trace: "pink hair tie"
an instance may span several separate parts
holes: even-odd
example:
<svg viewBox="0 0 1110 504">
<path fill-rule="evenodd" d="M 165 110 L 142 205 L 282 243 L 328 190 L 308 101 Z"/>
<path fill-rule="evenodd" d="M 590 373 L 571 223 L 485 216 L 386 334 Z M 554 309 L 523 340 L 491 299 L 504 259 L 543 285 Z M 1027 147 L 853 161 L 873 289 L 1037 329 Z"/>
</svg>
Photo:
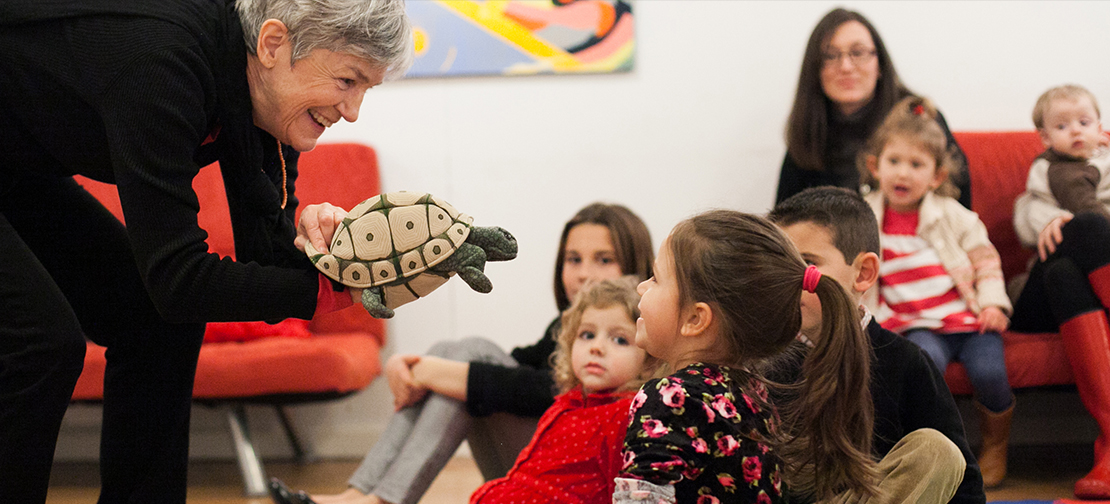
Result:
<svg viewBox="0 0 1110 504">
<path fill-rule="evenodd" d="M 802 288 L 807 292 L 814 293 L 822 275 L 815 265 L 808 265 L 804 273 Z"/>
</svg>

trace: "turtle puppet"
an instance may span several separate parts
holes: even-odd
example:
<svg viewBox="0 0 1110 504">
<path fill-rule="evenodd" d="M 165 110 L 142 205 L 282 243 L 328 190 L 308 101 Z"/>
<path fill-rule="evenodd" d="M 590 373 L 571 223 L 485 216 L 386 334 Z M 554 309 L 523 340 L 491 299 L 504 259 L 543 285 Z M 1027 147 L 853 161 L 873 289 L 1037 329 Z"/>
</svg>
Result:
<svg viewBox="0 0 1110 504">
<path fill-rule="evenodd" d="M 456 210 L 452 205 L 427 193 L 401 191 L 383 194 L 368 199 L 355 206 L 334 232 L 329 254 L 320 253 L 308 242 L 305 246 L 305 253 L 323 274 L 345 286 L 363 289 L 362 302 L 367 311 L 376 318 L 392 318 L 395 308 L 426 295 L 445 283 L 452 276 L 457 274 L 475 291 L 486 293 L 492 291 L 492 283 L 484 273 L 485 261 L 505 261 L 515 258 L 518 250 L 516 239 L 501 227 L 472 227 L 473 218 Z"/>
</svg>

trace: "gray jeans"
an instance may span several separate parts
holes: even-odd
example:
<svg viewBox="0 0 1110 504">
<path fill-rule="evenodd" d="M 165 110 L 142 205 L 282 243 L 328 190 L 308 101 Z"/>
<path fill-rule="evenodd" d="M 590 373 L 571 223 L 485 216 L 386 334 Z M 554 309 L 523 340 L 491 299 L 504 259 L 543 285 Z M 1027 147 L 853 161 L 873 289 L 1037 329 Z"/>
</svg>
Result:
<svg viewBox="0 0 1110 504">
<path fill-rule="evenodd" d="M 467 439 L 476 462 L 486 481 L 505 475 L 512 466 L 520 451 L 527 445 L 536 429 L 538 418 L 526 418 L 504 413 L 478 418 L 468 415 L 464 402 L 436 394 L 429 394 L 424 400 L 394 414 L 381 437 L 369 452 L 347 483 L 365 494 L 373 494 L 386 501 L 396 504 L 416 504 L 464 439 Z M 483 362 L 517 368 L 519 364 L 493 342 L 478 336 L 455 341 L 438 343 L 429 350 L 428 355 L 464 362 Z"/>
</svg>

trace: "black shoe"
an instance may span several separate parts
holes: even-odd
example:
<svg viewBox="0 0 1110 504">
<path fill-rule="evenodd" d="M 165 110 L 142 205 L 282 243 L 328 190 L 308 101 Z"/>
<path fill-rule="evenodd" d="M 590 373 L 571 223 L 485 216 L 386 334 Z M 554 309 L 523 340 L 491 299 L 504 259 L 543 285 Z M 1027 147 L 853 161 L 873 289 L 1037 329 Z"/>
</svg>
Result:
<svg viewBox="0 0 1110 504">
<path fill-rule="evenodd" d="M 300 504 L 317 504 L 306 492 L 302 490 L 297 492 L 295 496 L 300 500 Z"/>
<path fill-rule="evenodd" d="M 275 504 L 305 504 L 299 495 L 290 490 L 279 478 L 271 478 L 268 485 L 270 495 Z"/>
</svg>

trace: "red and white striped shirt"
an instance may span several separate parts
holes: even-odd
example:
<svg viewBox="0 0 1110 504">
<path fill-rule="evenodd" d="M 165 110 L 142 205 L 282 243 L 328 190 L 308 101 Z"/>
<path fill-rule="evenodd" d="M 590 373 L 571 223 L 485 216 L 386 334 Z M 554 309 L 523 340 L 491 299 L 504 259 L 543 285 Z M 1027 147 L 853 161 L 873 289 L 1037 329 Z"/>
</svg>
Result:
<svg viewBox="0 0 1110 504">
<path fill-rule="evenodd" d="M 919 220 L 919 212 L 901 213 L 887 208 L 884 213 L 881 233 L 882 261 L 880 268 L 879 294 L 880 304 L 874 316 L 883 327 L 897 333 L 904 333 L 912 329 L 929 329 L 939 333 L 977 332 L 979 327 L 977 316 L 970 310 L 966 301 L 961 297 L 953 279 L 944 268 L 936 251 L 928 242 L 916 234 Z"/>
</svg>

